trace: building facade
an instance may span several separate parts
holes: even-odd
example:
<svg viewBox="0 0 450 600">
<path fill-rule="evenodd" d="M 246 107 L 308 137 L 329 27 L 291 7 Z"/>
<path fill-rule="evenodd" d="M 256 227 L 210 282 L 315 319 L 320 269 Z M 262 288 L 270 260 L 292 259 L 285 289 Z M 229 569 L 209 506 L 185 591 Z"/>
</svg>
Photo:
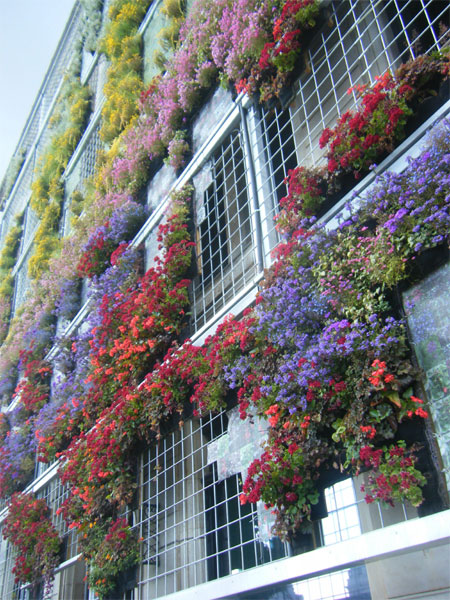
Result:
<svg viewBox="0 0 450 600">
<path fill-rule="evenodd" d="M 121 113 L 124 104 L 111 108 L 111 92 L 121 51 L 102 44 L 94 51 L 89 32 L 108 40 L 110 24 L 126 9 L 127 2 L 93 3 L 77 1 L 12 159 L 21 166 L 3 182 L 0 249 L 11 244 L 10 232 L 20 222 L 20 233 L 12 265 L 3 275 L 11 280 L 10 311 L 5 319 L 3 353 L 10 352 L 9 322 L 23 320 L 23 348 L 39 346 L 39 335 L 22 311 L 33 296 L 43 275 L 36 275 L 36 252 L 45 237 L 39 228 L 47 217 L 37 201 L 36 179 L 41 177 L 52 139 L 61 134 L 53 116 L 65 111 L 63 83 L 75 56 L 78 60 L 75 80 L 90 95 L 89 106 L 78 136 L 58 169 L 58 190 L 48 187 L 49 204 L 61 193 L 56 238 L 90 234 L 74 223 L 76 197 L 89 197 L 89 187 L 109 159 L 104 157 L 119 137 L 123 145 L 146 144 L 148 165 L 142 180 L 128 167 L 129 187 L 97 186 L 96 194 L 127 196 L 146 210 L 146 217 L 125 241 L 143 250 L 145 269 L 153 268 L 155 257 L 163 255 L 157 229 L 167 219 L 174 194 L 192 185 L 189 229 L 194 256 L 189 271 L 189 316 L 178 326 L 178 339 L 189 339 L 200 349 L 230 313 L 239 317 L 254 304 L 267 272 L 276 262 L 273 252 L 284 238 L 275 218 L 289 193 L 290 171 L 327 165 L 322 131 L 333 128 L 345 111 L 354 111 L 364 94 L 357 86 L 374 86 L 383 74 L 423 55 L 444 51 L 448 40 L 448 6 L 439 0 L 343 0 L 318 3 L 318 14 L 302 45 L 283 91 L 264 103 L 245 92 L 218 85 L 217 64 L 210 84 L 198 94 L 194 110 L 184 110 L 182 130 L 188 130 L 189 150 L 182 165 L 160 161 L 143 124 L 151 109 L 142 95 L 135 133 L 121 133 L 132 120 Z M 229 389 L 220 410 L 194 415 L 187 410 L 181 422 L 171 414 L 148 443 L 133 444 L 133 495 L 119 511 L 139 540 L 138 562 L 122 571 L 102 597 L 132 600 L 200 598 L 254 600 L 288 598 L 293 600 L 447 598 L 450 594 L 450 511 L 447 504 L 450 478 L 448 255 L 445 237 L 436 241 L 431 261 L 416 275 L 395 288 L 408 328 L 419 383 L 429 416 L 415 441 L 427 449 L 430 464 L 426 502 L 366 503 L 360 486 L 370 487 L 368 471 L 347 468 L 323 475 L 320 500 L 301 532 L 281 539 L 271 532 L 276 518 L 263 502 L 242 501 L 243 482 L 272 426 L 260 409 L 254 418 L 240 419 L 238 399 Z M 400 138 L 377 160 L 374 169 L 360 171 L 349 187 L 339 186 L 317 218 L 327 231 L 337 230 L 377 188 L 379 176 L 388 171 L 401 175 L 423 156 L 430 131 L 449 130 L 448 78 L 443 77 L 432 103 L 422 102 Z M 62 544 L 49 597 L 53 600 L 85 600 L 96 597 L 86 577 L 89 553 L 79 543 L 85 529 L 70 526 L 63 509 L 71 488 L 61 476 L 60 463 L 71 459 L 66 454 L 61 460 L 36 461 L 30 477 L 17 470 L 9 490 L 45 500 Z M 51 337 L 42 346 L 45 360 L 54 368 L 47 401 L 55 414 L 62 406 L 54 399 L 66 375 L 60 339 L 79 344 L 97 297 L 93 277 L 78 277 L 77 309 L 68 316 L 60 311 L 51 323 Z M 155 83 L 157 34 L 174 22 L 166 2 L 154 0 L 151 4 L 131 2 L 140 23 L 136 28 L 143 92 Z M 18 551 L 10 539 L 2 538 L 0 549 L 0 596 L 6 600 L 45 598 L 44 584 L 15 580 L 13 569 Z M 13 388 L 28 377 L 22 363 L 11 390 L 3 389 L 3 414 L 10 427 L 4 441 L 23 431 L 16 415 L 25 393 Z M 28 435 L 38 440 L 45 414 L 31 408 L 24 418 L 36 423 Z M 172 67 L 191 38 L 181 26 L 182 43 L 166 51 Z M 104 124 L 114 110 L 122 116 L 115 134 L 107 134 Z M 120 160 L 132 162 L 133 150 L 116 155 L 113 172 L 120 172 Z M 447 168 L 438 192 L 449 197 Z M 9 499 L 5 492 L 1 524 L 7 519 Z M 249 13 L 268 3 L 252 2 L 243 11 Z M 184 9 L 188 16 L 198 9 L 189 2 Z M 401 402 L 398 395 L 390 401 L 396 411 Z M 146 360 L 162 363 L 165 353 Z M 105 208 L 109 226 L 113 202 Z M 89 423 L 98 427 L 100 411 Z M 274 3 L 279 14 L 286 3 Z M 424 177 L 423 198 L 429 198 Z M 178 96 L 182 108 L 190 102 Z M 91 210 L 87 202 L 78 214 Z M 33 451 L 42 452 L 35 440 Z"/>
</svg>

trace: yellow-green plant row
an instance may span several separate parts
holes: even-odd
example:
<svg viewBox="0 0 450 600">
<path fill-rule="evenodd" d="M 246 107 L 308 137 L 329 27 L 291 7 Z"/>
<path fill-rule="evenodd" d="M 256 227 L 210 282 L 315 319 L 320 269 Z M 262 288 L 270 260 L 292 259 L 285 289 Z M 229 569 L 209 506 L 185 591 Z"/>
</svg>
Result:
<svg viewBox="0 0 450 600">
<path fill-rule="evenodd" d="M 138 111 L 137 101 L 143 88 L 142 77 L 141 38 L 137 31 L 151 1 L 129 0 L 115 0 L 109 10 L 109 21 L 105 35 L 100 42 L 100 50 L 105 53 L 111 63 L 108 71 L 107 80 L 103 90 L 106 99 L 102 114 L 102 127 L 100 133 L 102 140 L 109 143 L 122 132 Z"/>
<path fill-rule="evenodd" d="M 38 167 L 38 174 L 32 186 L 31 206 L 41 221 L 35 237 L 35 251 L 29 262 L 29 274 L 34 279 L 40 276 L 46 269 L 50 258 L 59 246 L 58 229 L 62 202 L 64 198 L 64 186 L 61 178 L 65 168 L 83 132 L 90 106 L 90 92 L 88 86 L 82 86 L 78 79 L 67 83 L 60 99 L 61 110 L 55 126 L 56 132 Z"/>
<path fill-rule="evenodd" d="M 8 231 L 2 252 L 0 254 L 0 342 L 3 341 L 7 328 L 7 324 L 10 314 L 11 299 L 13 291 L 13 282 L 12 271 L 15 264 L 23 229 L 23 212 L 16 216 L 14 226 Z"/>
<path fill-rule="evenodd" d="M 22 147 L 16 154 L 10 163 L 7 169 L 3 182 L 1 182 L 0 191 L 0 209 L 3 209 L 6 202 L 14 186 L 18 176 L 25 161 L 26 157 L 26 150 Z"/>
</svg>

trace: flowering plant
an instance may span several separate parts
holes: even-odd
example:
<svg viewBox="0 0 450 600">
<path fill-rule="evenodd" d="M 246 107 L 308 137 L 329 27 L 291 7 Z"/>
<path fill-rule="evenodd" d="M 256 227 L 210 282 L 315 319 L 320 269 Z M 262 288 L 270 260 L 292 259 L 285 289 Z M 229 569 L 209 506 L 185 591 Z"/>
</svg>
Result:
<svg viewBox="0 0 450 600">
<path fill-rule="evenodd" d="M 116 587 L 118 575 L 138 562 L 139 558 L 139 550 L 135 533 L 129 526 L 126 520 L 122 518 L 119 518 L 114 521 L 110 521 L 105 528 L 106 534 L 102 539 L 95 540 L 99 543 L 95 548 L 94 556 L 89 563 L 88 580 L 90 589 L 94 590 L 99 598 L 103 598 L 111 594 Z M 90 553 L 88 549 L 85 553 L 88 557 Z"/>
<path fill-rule="evenodd" d="M 107 56 L 111 63 L 108 73 L 108 78 L 104 88 L 106 100 L 102 112 L 102 125 L 100 134 L 103 141 L 110 142 L 123 131 L 137 112 L 137 102 L 142 86 L 141 70 L 142 66 L 142 59 L 140 53 L 141 42 L 138 29 L 150 3 L 149 1 L 131 0 L 117 0 L 109 6 L 109 19 L 104 36 L 100 39 L 99 47 Z"/>
<path fill-rule="evenodd" d="M 7 433 L 0 450 L 0 498 L 7 498 L 15 491 L 22 490 L 32 477 L 35 465 L 35 458 L 34 454 L 36 446 L 32 426 L 32 420 L 28 419 L 20 425 L 16 425 L 16 419 L 14 419 L 13 426 Z"/>
<path fill-rule="evenodd" d="M 22 211 L 15 219 L 14 226 L 10 228 L 5 238 L 4 246 L 0 254 L 0 279 L 1 283 L 0 288 L 0 342 L 2 342 L 6 336 L 8 328 L 8 322 L 10 315 L 10 305 L 13 289 L 12 271 L 15 264 L 23 229 L 23 222 L 24 214 Z"/>
<path fill-rule="evenodd" d="M 30 353 L 22 352 L 21 355 L 24 368 L 24 373 L 23 377 L 19 382 L 15 390 L 13 397 L 17 397 L 28 414 L 37 413 L 42 406 L 48 401 L 50 388 L 50 379 L 52 371 L 51 365 L 44 360 L 39 360 L 31 358 L 24 358 Z"/>
<path fill-rule="evenodd" d="M 125 244 L 129 241 L 142 224 L 145 218 L 146 213 L 143 207 L 131 200 L 121 206 L 115 209 L 109 219 L 93 231 L 83 249 L 83 253 L 77 267 L 78 276 L 92 278 L 101 274 L 110 264 L 114 265 L 118 257 L 126 248 Z"/>
<path fill-rule="evenodd" d="M 10 429 L 10 425 L 7 417 L 5 413 L 1 412 L 3 413 L 0 413 L 0 441 L 3 441 Z"/>
<path fill-rule="evenodd" d="M 418 108 L 420 101 L 429 96 L 437 95 L 440 84 L 448 78 L 450 74 L 450 51 L 448 47 L 444 47 L 441 51 L 436 51 L 429 54 L 421 54 L 401 65 L 395 72 L 395 77 L 401 87 L 405 90 L 408 100 L 415 104 L 415 108 Z"/>
<path fill-rule="evenodd" d="M 286 196 L 280 199 L 280 213 L 276 216 L 277 228 L 281 231 L 287 233 L 291 233 L 299 227 L 301 221 L 306 217 L 310 217 L 316 214 L 322 203 L 326 192 L 326 181 L 325 170 L 317 168 L 298 167 L 289 171 L 284 181 L 288 188 L 288 192 Z"/>
<path fill-rule="evenodd" d="M 299 528 L 304 520 L 310 518 L 311 506 L 318 503 L 319 495 L 314 483 L 311 479 L 311 473 L 305 466 L 306 458 L 298 442 L 303 434 L 303 430 L 284 430 L 272 433 L 260 458 L 253 461 L 249 468 L 240 499 L 241 504 L 262 500 L 268 508 L 272 508 L 276 518 L 275 525 L 273 531 L 282 538 L 286 538 L 289 532 Z M 272 415 L 279 409 L 275 404 Z"/>
<path fill-rule="evenodd" d="M 40 162 L 37 175 L 32 184 L 31 206 L 41 220 L 35 236 L 35 251 L 29 262 L 29 273 L 32 278 L 38 278 L 44 273 L 48 266 L 49 259 L 60 245 L 57 235 L 62 202 L 64 198 L 64 189 L 61 183 L 61 176 L 80 138 L 84 128 L 90 107 L 90 91 L 88 86 L 82 86 L 79 80 L 69 80 L 63 88 L 58 99 L 61 110 L 60 117 L 66 126 L 56 130 Z"/>
<path fill-rule="evenodd" d="M 407 449 L 404 442 L 399 442 L 398 444 L 376 449 L 368 445 L 361 448 L 360 453 L 360 459 L 364 466 L 370 468 L 371 472 L 368 477 L 368 483 L 363 485 L 361 490 L 366 493 L 365 499 L 368 504 L 376 500 L 394 506 L 394 502 L 406 499 L 414 506 L 419 506 L 423 501 L 422 487 L 426 484 L 426 479 L 416 467 L 417 458 L 414 454 L 412 449 Z"/>
<path fill-rule="evenodd" d="M 257 64 L 254 64 L 248 77 L 237 81 L 236 86 L 237 92 L 244 91 L 250 94 L 259 91 L 261 101 L 266 101 L 274 96 L 278 96 L 289 81 L 290 76 L 298 61 L 301 49 L 302 38 L 306 32 L 314 27 L 319 13 L 319 0 L 289 0 L 284 2 L 280 15 L 275 19 L 271 34 L 271 39 L 265 43 L 260 53 Z"/>
<path fill-rule="evenodd" d="M 361 101 L 360 107 L 355 111 L 349 110 L 340 116 L 336 126 L 331 129 L 327 128 L 323 131 L 319 143 L 321 148 L 329 146 L 327 156 L 329 173 L 334 177 L 340 173 L 351 172 L 358 178 L 362 172 L 368 169 L 380 156 L 383 152 L 392 150 L 395 141 L 400 139 L 404 134 L 404 129 L 407 119 L 413 112 L 407 103 L 408 96 L 406 88 L 398 84 L 389 71 L 382 76 L 378 78 L 373 86 L 361 85 L 348 89 L 351 94 L 355 88 L 357 95 Z"/>
<path fill-rule="evenodd" d="M 3 537 L 11 541 L 17 551 L 13 572 L 16 577 L 16 583 L 30 583 L 36 585 L 43 579 L 45 586 L 45 595 L 50 592 L 55 569 L 59 562 L 59 554 L 61 547 L 61 541 L 57 531 L 51 521 L 49 508 L 44 499 L 36 499 L 33 494 L 27 494 L 15 493 L 11 498 L 3 531 Z"/>
<path fill-rule="evenodd" d="M 91 235 L 83 253 L 77 266 L 78 276 L 91 278 L 95 275 L 99 275 L 106 267 L 109 261 L 111 254 L 116 246 L 113 240 L 105 238 L 109 223 L 107 220 L 102 227 L 98 229 Z"/>
<path fill-rule="evenodd" d="M 367 499 L 391 502 L 404 499 L 420 505 L 425 478 L 418 471 L 405 443 L 400 441 L 387 450 L 389 454 L 377 463 L 364 462 L 364 448 L 377 449 L 397 434 L 399 423 L 412 418 L 427 419 L 422 400 L 414 395 L 412 386 L 417 375 L 411 361 L 404 323 L 391 316 L 393 310 L 387 294 L 404 277 L 411 257 L 422 248 L 415 248 L 412 241 L 423 227 L 423 249 L 444 241 L 443 227 L 448 223 L 448 159 L 448 125 L 444 124 L 434 132 L 430 146 L 399 175 L 385 174 L 358 214 L 353 215 L 334 232 L 312 227 L 308 219 L 298 220 L 298 226 L 279 249 L 275 263 L 256 302 L 254 323 L 250 326 L 251 349 L 224 368 L 229 387 L 237 388 L 241 416 L 246 419 L 247 409 L 267 418 L 270 426 L 269 442 L 264 456 L 252 465 L 243 489 L 242 502 L 266 498 L 273 503 L 277 516 L 276 530 L 285 536 L 302 523 L 291 515 L 307 515 L 301 499 L 290 513 L 285 511 L 289 503 L 281 482 L 288 445 L 279 442 L 295 432 L 295 447 L 291 448 L 293 457 L 301 456 L 301 472 L 294 493 L 303 500 L 310 492 L 319 468 L 333 466 L 349 473 L 362 466 L 375 468 L 374 474 L 368 476 Z M 366 224 L 369 215 L 374 222 L 369 230 Z M 295 204 L 288 209 L 295 213 Z"/>
<path fill-rule="evenodd" d="M 317 0 L 288 0 L 283 6 L 280 17 L 276 19 L 272 32 L 274 42 L 266 43 L 259 59 L 259 68 L 263 71 L 271 66 L 275 67 L 281 72 L 292 71 L 295 65 L 301 47 L 299 39 L 303 31 L 313 28 L 319 12 L 319 8 Z"/>
</svg>

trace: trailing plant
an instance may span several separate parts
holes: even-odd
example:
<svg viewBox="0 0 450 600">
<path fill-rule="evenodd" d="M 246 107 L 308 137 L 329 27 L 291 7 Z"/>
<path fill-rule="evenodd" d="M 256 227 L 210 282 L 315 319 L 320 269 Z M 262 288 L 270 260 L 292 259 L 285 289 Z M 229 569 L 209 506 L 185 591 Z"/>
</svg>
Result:
<svg viewBox="0 0 450 600">
<path fill-rule="evenodd" d="M 36 446 L 32 420 L 28 419 L 25 421 L 19 410 L 13 416 L 14 425 L 7 434 L 0 448 L 0 497 L 7 500 L 13 493 L 24 489 L 31 479 L 34 473 L 35 463 L 35 456 Z"/>
<path fill-rule="evenodd" d="M 110 219 L 101 226 L 96 228 L 91 234 L 86 244 L 83 249 L 77 268 L 77 272 L 80 277 L 85 277 L 92 278 L 101 274 L 105 268 L 116 261 L 118 256 L 126 247 L 128 243 L 144 222 L 146 213 L 143 207 L 131 201 L 121 206 L 113 212 Z"/>
<path fill-rule="evenodd" d="M 305 33 L 315 27 L 318 19 L 320 4 L 318 0 L 289 0 L 282 4 L 281 14 L 276 19 L 273 25 L 271 39 L 267 41 L 261 49 L 257 64 L 252 65 L 249 76 L 237 81 L 236 88 L 238 92 L 244 91 L 248 94 L 259 92 L 261 102 L 266 102 L 274 97 L 278 97 L 283 90 L 290 82 L 291 74 L 298 65 L 302 48 L 302 44 Z"/>
<path fill-rule="evenodd" d="M 320 147 L 330 146 L 327 153 L 328 169 L 329 173 L 334 177 L 341 173 L 350 172 L 357 178 L 373 164 L 377 161 L 382 153 L 392 151 L 395 142 L 404 137 L 404 130 L 407 120 L 413 113 L 407 102 L 407 91 L 403 86 L 399 86 L 391 74 L 387 71 L 383 76 L 378 78 L 374 86 L 362 85 L 356 86 L 357 97 L 362 101 L 357 111 L 349 110 L 339 117 L 337 125 L 333 129 L 326 128 L 320 139 Z"/>
<path fill-rule="evenodd" d="M 8 508 L 8 513 L 4 522 L 3 535 L 4 539 L 8 539 L 16 548 L 15 564 L 12 570 L 15 576 L 16 583 L 31 583 L 33 587 L 39 584 L 42 579 L 44 583 L 44 594 L 47 598 L 51 591 L 55 568 L 59 565 L 61 541 L 57 531 L 51 521 L 49 508 L 44 499 L 38 499 L 32 494 L 15 493 L 11 498 Z"/>
<path fill-rule="evenodd" d="M 254 337 L 253 349 L 226 368 L 228 384 L 237 389 L 241 415 L 245 419 L 248 409 L 268 418 L 270 429 L 267 452 L 250 466 L 241 502 L 263 500 L 274 505 L 277 532 L 285 538 L 307 518 L 314 496 L 307 498 L 319 469 L 334 468 L 353 471 L 363 468 L 376 468 L 365 487 L 368 501 L 378 500 L 390 503 L 404 499 L 416 506 L 423 502 L 422 489 L 427 479 L 417 470 L 411 447 L 401 440 L 387 447 L 386 441 L 395 438 L 399 422 L 413 418 L 427 418 L 422 400 L 414 395 L 412 386 L 418 375 L 411 364 L 404 323 L 393 318 L 388 293 L 406 276 L 416 254 L 437 244 L 448 242 L 449 206 L 448 188 L 449 176 L 447 156 L 450 138 L 448 122 L 434 132 L 430 146 L 400 175 L 388 173 L 378 179 L 378 185 L 368 196 L 359 213 L 355 214 L 334 233 L 312 228 L 305 219 L 279 250 L 278 257 L 255 308 L 256 323 L 250 330 Z M 295 446 L 291 446 L 292 456 L 301 458 L 301 470 L 286 473 L 295 462 L 287 460 L 290 445 L 283 439 L 291 433 L 295 436 Z M 298 486 L 287 499 L 285 483 L 296 474 Z M 423 242 L 413 243 L 423 226 Z M 373 221 L 370 232 L 365 224 L 369 215 Z M 291 208 L 297 218 L 295 202 Z M 424 198 L 417 192 L 421 185 Z"/>
<path fill-rule="evenodd" d="M 260 458 L 253 461 L 248 470 L 248 474 L 243 486 L 243 491 L 240 497 L 241 504 L 262 500 L 268 508 L 276 508 L 277 520 L 273 532 L 283 538 L 288 536 L 289 531 L 299 529 L 305 519 L 310 518 L 311 507 L 319 501 L 319 495 L 315 485 L 311 478 L 311 471 L 304 466 L 307 459 L 301 449 L 302 444 L 297 443 L 302 436 L 304 430 L 285 430 L 272 432 Z M 269 414 L 275 415 L 279 407 L 275 407 Z"/>
<path fill-rule="evenodd" d="M 139 439 L 146 439 L 150 426 L 143 417 L 142 401 L 136 389 L 146 371 L 151 371 L 158 358 L 162 358 L 183 324 L 188 303 L 187 287 L 189 282 L 183 278 L 190 266 L 192 245 L 187 228 L 190 188 L 174 195 L 170 213 L 159 228 L 159 240 L 162 256 L 155 259 L 155 265 L 132 284 L 128 274 L 127 285 L 122 288 L 116 278 L 109 282 L 107 271 L 103 276 L 103 290 L 99 295 L 90 320 L 91 325 L 95 324 L 89 336 L 87 371 L 83 371 L 83 379 L 89 386 L 80 397 L 72 396 L 71 402 L 75 409 L 81 407 L 76 416 L 67 401 L 57 410 L 53 430 L 48 427 L 37 430 L 41 457 L 46 460 L 63 440 L 60 430 L 69 424 L 75 434 L 63 455 L 61 478 L 63 482 L 70 484 L 71 494 L 62 507 L 65 519 L 82 533 L 88 545 L 98 536 L 102 518 L 107 515 L 114 519 L 126 503 L 130 502 L 135 486 L 133 472 L 134 450 Z M 92 547 L 93 572 L 97 574 L 105 559 L 99 546 L 95 543 Z M 126 252 L 118 258 L 119 263 L 110 271 L 115 274 L 121 261 L 126 259 Z M 100 591 L 112 583 L 101 581 L 96 584 Z M 119 569 L 120 561 L 110 569 Z M 106 291 L 108 285 L 111 289 L 110 296 Z"/>
<path fill-rule="evenodd" d="M 231 81 L 251 71 L 267 42 L 264 72 L 271 82 L 263 93 L 276 93 L 298 57 L 300 34 L 315 18 L 315 3 L 222 2 L 196 5 L 181 31 L 182 44 L 170 59 L 165 76 L 157 77 L 140 99 L 140 118 L 113 145 L 97 173 L 93 192 L 86 194 L 83 213 L 75 222 L 73 239 L 63 241 L 66 257 L 53 257 L 48 274 L 40 276 L 36 291 L 3 351 L 19 351 L 18 337 L 36 341 L 32 357 L 36 362 L 19 391 L 24 400 L 14 412 L 0 452 L 0 494 L 5 497 L 24 486 L 33 472 L 36 447 L 43 462 L 61 457 L 60 477 L 71 493 L 61 509 L 70 528 L 78 529 L 90 568 L 90 581 L 100 594 L 109 594 L 118 571 L 132 565 L 137 555 L 137 541 L 119 515 L 135 491 L 135 455 L 142 442 L 156 443 L 168 417 L 183 419 L 190 403 L 195 416 L 223 409 L 230 398 L 237 398 L 241 419 L 255 414 L 268 420 L 269 433 L 263 455 L 251 467 L 240 498 L 243 503 L 262 499 L 276 512 L 276 532 L 284 538 L 305 524 L 317 499 L 317 481 L 323 468 L 352 473 L 375 467 L 367 485 L 368 498 L 390 502 L 405 499 L 420 505 L 424 478 L 417 471 L 411 448 L 396 439 L 400 422 L 427 417 L 413 389 L 418 376 L 411 362 L 404 323 L 396 316 L 390 294 L 407 275 L 417 254 L 447 241 L 449 226 L 449 126 L 445 122 L 426 150 L 399 175 L 387 174 L 377 180 L 365 203 L 334 232 L 315 226 L 314 216 L 322 201 L 322 173 L 300 167 L 291 171 L 278 227 L 284 238 L 277 249 L 274 267 L 267 273 L 254 308 L 239 320 L 228 317 L 200 348 L 183 339 L 189 304 L 188 279 L 193 244 L 189 235 L 189 191 L 183 191 L 173 200 L 172 210 L 159 228 L 159 258 L 143 276 L 125 234 L 111 234 L 117 208 L 131 203 L 126 190 L 137 191 L 146 181 L 150 160 L 169 154 L 179 167 L 186 144 L 185 132 L 202 96 L 216 80 L 218 72 Z M 91 309 L 85 330 L 59 343 L 51 400 L 41 390 L 41 360 L 52 339 L 52 317 L 65 305 L 59 289 L 62 279 L 70 289 L 82 247 L 98 239 L 99 229 L 104 240 L 114 239 L 114 247 L 92 278 Z M 136 67 L 137 40 L 133 36 L 147 6 L 122 0 L 112 3 L 105 49 L 119 70 Z M 360 89 L 363 121 L 383 106 L 389 111 L 375 116 L 394 132 L 406 113 L 396 114 L 394 99 L 411 102 L 409 89 L 398 90 L 387 75 L 376 88 Z M 62 160 L 43 172 L 33 202 L 42 219 L 56 224 L 60 215 L 55 203 L 47 215 L 47 198 L 61 197 Z M 116 116 L 107 124 L 121 132 L 127 120 L 112 101 L 109 110 Z M 135 69 L 130 80 L 127 115 L 133 114 Z M 232 23 L 231 29 L 218 31 L 217 23 Z M 402 468 L 407 474 L 402 487 Z M 238 19 L 250 7 L 245 19 Z"/>
<path fill-rule="evenodd" d="M 369 446 L 362 447 L 360 451 L 360 458 L 364 465 L 372 470 L 368 478 L 368 483 L 362 486 L 362 491 L 366 493 L 365 499 L 368 504 L 376 500 L 391 506 L 397 501 L 401 501 L 405 498 L 414 506 L 419 506 L 422 502 L 422 487 L 426 484 L 426 480 L 422 473 L 415 467 L 417 460 L 411 448 L 407 450 L 404 442 L 400 442 L 396 445 L 392 445 L 378 449 L 374 449 Z"/>
<path fill-rule="evenodd" d="M 316 215 L 324 201 L 327 189 L 327 183 L 326 174 L 323 168 L 314 168 L 298 167 L 289 171 L 285 181 L 288 192 L 286 196 L 280 199 L 280 211 L 277 215 L 276 219 L 277 227 L 281 232 L 291 233 L 298 228 L 303 219 Z"/>
<path fill-rule="evenodd" d="M 158 37 L 160 41 L 160 49 L 155 50 L 153 57 L 155 64 L 159 67 L 161 71 L 165 70 L 167 63 L 168 57 L 176 50 L 179 38 L 180 29 L 185 19 L 186 5 L 185 0 L 164 0 L 161 5 L 160 12 L 165 18 L 167 23 L 158 33 Z"/>
<path fill-rule="evenodd" d="M 119 518 L 113 522 L 109 521 L 104 526 L 106 533 L 103 538 L 98 540 L 99 545 L 94 547 L 93 552 L 94 558 L 89 564 L 88 580 L 90 589 L 94 590 L 99 598 L 104 598 L 109 596 L 115 589 L 118 577 L 122 572 L 136 564 L 139 559 L 139 552 L 136 533 L 132 531 L 125 519 Z M 89 556 L 89 549 L 85 554 Z"/>
<path fill-rule="evenodd" d="M 337 124 L 334 128 L 325 128 L 319 141 L 321 149 L 328 146 L 327 157 L 329 173 L 333 180 L 340 174 L 348 172 L 358 178 L 382 157 L 383 153 L 392 151 L 395 144 L 404 138 L 406 121 L 419 109 L 420 103 L 425 97 L 431 94 L 436 95 L 440 84 L 449 78 L 449 58 L 450 54 L 448 50 L 427 55 L 422 55 L 412 59 L 397 69 L 394 76 L 388 71 L 376 79 L 373 85 L 359 85 L 348 90 L 349 94 L 355 91 L 360 103 L 356 111 L 349 110 L 339 117 Z"/>
<path fill-rule="evenodd" d="M 25 359 L 25 353 L 22 353 L 23 376 L 20 380 L 15 390 L 13 397 L 17 398 L 28 415 L 35 414 L 46 404 L 49 398 L 50 386 L 50 379 L 52 371 L 51 365 L 44 360 L 37 360 L 33 358 Z"/>
<path fill-rule="evenodd" d="M 421 54 L 409 60 L 401 65 L 395 72 L 395 78 L 399 86 L 404 89 L 407 97 L 411 102 L 416 110 L 421 101 L 430 96 L 434 96 L 438 95 L 440 86 L 448 79 L 450 72 L 450 49 L 447 45 L 439 51 L 435 51 L 430 54 Z"/>
<path fill-rule="evenodd" d="M 165 75 L 154 78 L 147 90 L 141 96 L 137 123 L 124 136 L 124 145 L 114 163 L 112 174 L 114 183 L 121 188 L 136 191 L 148 171 L 148 161 L 166 157 L 169 163 L 178 169 L 188 148 L 185 135 L 186 124 L 193 114 L 202 95 L 216 82 L 218 73 L 223 83 L 238 82 L 238 90 L 245 89 L 250 93 L 261 88 L 267 81 L 263 99 L 279 93 L 279 88 L 286 82 L 296 60 L 299 46 L 298 40 L 302 32 L 299 28 L 308 29 L 315 25 L 315 16 L 318 12 L 318 2 L 314 0 L 284 3 L 282 9 L 277 1 L 242 0 L 238 3 L 222 0 L 213 4 L 200 0 L 194 4 L 180 32 L 180 44 L 166 64 Z M 273 58 L 270 69 L 255 68 L 265 47 L 271 43 Z M 294 23 L 296 28 L 291 32 Z"/>
</svg>

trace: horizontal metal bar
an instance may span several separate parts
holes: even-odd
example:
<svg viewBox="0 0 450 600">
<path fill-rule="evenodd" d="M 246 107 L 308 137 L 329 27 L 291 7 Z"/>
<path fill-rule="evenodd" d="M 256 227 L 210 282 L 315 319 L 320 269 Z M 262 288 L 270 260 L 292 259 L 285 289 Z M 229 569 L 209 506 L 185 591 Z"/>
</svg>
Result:
<svg viewBox="0 0 450 600">
<path fill-rule="evenodd" d="M 260 588 L 272 585 L 297 581 L 303 578 L 309 578 L 340 569 L 344 569 L 371 560 L 387 558 L 434 546 L 443 546 L 443 552 L 448 552 L 450 543 L 450 509 L 433 515 L 404 522 L 364 534 L 357 538 L 357 543 L 352 539 L 295 556 L 279 560 L 269 568 L 265 565 L 250 569 L 245 572 L 224 577 L 212 582 L 200 584 L 195 589 L 196 596 L 205 600 L 221 600 L 250 591 L 254 592 Z M 192 588 L 166 595 L 164 600 L 192 600 Z"/>
</svg>

